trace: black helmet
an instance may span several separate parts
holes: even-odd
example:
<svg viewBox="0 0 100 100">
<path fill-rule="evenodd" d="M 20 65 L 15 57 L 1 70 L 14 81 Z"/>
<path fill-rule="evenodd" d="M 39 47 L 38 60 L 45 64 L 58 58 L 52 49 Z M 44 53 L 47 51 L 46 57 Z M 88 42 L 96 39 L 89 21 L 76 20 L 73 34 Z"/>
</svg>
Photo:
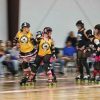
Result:
<svg viewBox="0 0 100 100">
<path fill-rule="evenodd" d="M 23 24 L 22 22 L 21 28 L 26 27 L 28 27 L 29 29 L 30 25 L 30 24 L 26 22 L 24 22 Z"/>
<path fill-rule="evenodd" d="M 44 34 L 48 34 L 46 33 L 52 32 L 52 28 L 48 27 L 45 27 L 43 31 Z"/>
<path fill-rule="evenodd" d="M 100 30 L 100 24 L 97 24 L 97 26 L 96 24 L 94 28 Z"/>
<path fill-rule="evenodd" d="M 39 31 L 37 32 L 36 33 L 36 38 L 41 38 L 42 37 L 42 33 L 43 32 Z"/>
<path fill-rule="evenodd" d="M 92 30 L 90 29 L 86 31 L 87 36 L 91 36 L 92 34 Z"/>
<path fill-rule="evenodd" d="M 76 26 L 79 26 L 84 27 L 84 22 L 83 24 L 82 20 L 80 20 L 76 22 Z"/>
<path fill-rule="evenodd" d="M 36 35 L 38 34 L 42 34 L 42 31 L 38 31 L 37 30 Z"/>
</svg>

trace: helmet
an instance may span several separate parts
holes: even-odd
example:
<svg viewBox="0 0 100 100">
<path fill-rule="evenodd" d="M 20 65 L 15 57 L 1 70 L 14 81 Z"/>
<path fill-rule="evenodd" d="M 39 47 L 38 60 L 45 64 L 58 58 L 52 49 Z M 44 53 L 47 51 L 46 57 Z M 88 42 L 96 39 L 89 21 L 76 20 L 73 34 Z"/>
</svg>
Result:
<svg viewBox="0 0 100 100">
<path fill-rule="evenodd" d="M 92 34 L 92 30 L 90 29 L 86 31 L 87 36 L 91 36 Z"/>
<path fill-rule="evenodd" d="M 100 30 L 100 24 L 98 24 L 93 28 Z"/>
<path fill-rule="evenodd" d="M 30 25 L 30 24 L 26 22 L 24 22 L 23 24 L 22 22 L 21 28 L 26 27 L 28 27 L 29 29 Z"/>
<path fill-rule="evenodd" d="M 41 38 L 42 37 L 42 33 L 43 32 L 39 31 L 37 32 L 36 33 L 36 38 Z"/>
<path fill-rule="evenodd" d="M 48 27 L 45 27 L 43 31 L 44 34 L 48 34 L 46 33 L 52 32 L 52 28 Z"/>
<path fill-rule="evenodd" d="M 76 22 L 76 26 L 79 26 L 84 27 L 84 22 L 83 24 L 82 20 L 80 20 Z"/>
<path fill-rule="evenodd" d="M 37 30 L 36 35 L 41 34 L 42 34 L 42 31 L 38 31 Z"/>
</svg>

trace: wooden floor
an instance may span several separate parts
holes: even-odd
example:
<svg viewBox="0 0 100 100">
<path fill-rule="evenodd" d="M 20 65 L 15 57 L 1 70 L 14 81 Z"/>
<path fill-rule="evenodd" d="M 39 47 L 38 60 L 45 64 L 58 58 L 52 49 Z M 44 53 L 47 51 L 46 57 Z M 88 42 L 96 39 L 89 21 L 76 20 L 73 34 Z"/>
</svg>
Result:
<svg viewBox="0 0 100 100">
<path fill-rule="evenodd" d="M 93 85 L 83 84 L 76 84 L 73 77 L 68 78 L 64 77 L 60 77 L 62 78 L 59 78 L 57 85 L 57 87 L 50 88 L 48 87 L 45 79 L 39 79 L 37 82 L 35 87 L 20 87 L 18 83 L 18 79 L 17 78 L 12 80 L 13 79 L 0 79 L 0 100 L 100 100 L 100 85 L 96 85 L 92 84 Z"/>
</svg>

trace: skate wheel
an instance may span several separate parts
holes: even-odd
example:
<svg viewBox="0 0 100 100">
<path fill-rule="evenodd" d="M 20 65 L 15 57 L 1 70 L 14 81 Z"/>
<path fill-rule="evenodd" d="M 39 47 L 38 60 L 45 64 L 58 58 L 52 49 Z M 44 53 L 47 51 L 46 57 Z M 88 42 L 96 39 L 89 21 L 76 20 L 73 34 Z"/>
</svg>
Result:
<svg viewBox="0 0 100 100">
<path fill-rule="evenodd" d="M 29 82 L 28 81 L 27 86 L 31 86 L 31 82 Z"/>
<path fill-rule="evenodd" d="M 89 84 L 90 83 L 89 79 L 85 80 L 84 79 L 84 83 Z"/>
<path fill-rule="evenodd" d="M 48 83 L 48 87 L 51 88 L 53 85 L 53 83 Z"/>
<path fill-rule="evenodd" d="M 29 86 L 28 82 L 27 84 L 26 82 L 25 86 Z"/>
<path fill-rule="evenodd" d="M 76 84 L 80 84 L 80 79 L 76 79 Z"/>
<path fill-rule="evenodd" d="M 57 87 L 57 83 L 53 83 L 53 87 Z"/>
<path fill-rule="evenodd" d="M 79 79 L 78 84 L 82 85 L 85 84 L 85 80 L 81 79 Z"/>
<path fill-rule="evenodd" d="M 85 83 L 85 80 L 81 79 L 79 79 L 79 83 L 81 84 Z"/>
<path fill-rule="evenodd" d="M 32 86 L 34 87 L 36 84 L 36 82 L 32 82 L 31 85 Z"/>
<path fill-rule="evenodd" d="M 20 83 L 19 82 L 20 86 L 25 86 L 25 83 Z"/>
</svg>

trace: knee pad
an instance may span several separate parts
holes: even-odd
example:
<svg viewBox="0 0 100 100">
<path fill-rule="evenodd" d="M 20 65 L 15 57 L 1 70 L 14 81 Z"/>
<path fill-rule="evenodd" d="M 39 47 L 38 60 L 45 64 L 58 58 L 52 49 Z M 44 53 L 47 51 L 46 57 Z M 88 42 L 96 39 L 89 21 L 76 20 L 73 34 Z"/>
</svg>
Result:
<svg viewBox="0 0 100 100">
<path fill-rule="evenodd" d="M 52 64 L 44 64 L 44 68 L 46 72 L 52 69 Z"/>
<path fill-rule="evenodd" d="M 32 72 L 35 73 L 36 73 L 38 68 L 35 63 L 29 63 L 29 65 L 31 69 Z"/>
<path fill-rule="evenodd" d="M 29 67 L 28 62 L 23 62 L 22 64 L 22 68 L 25 69 Z"/>
<path fill-rule="evenodd" d="M 32 72 L 31 72 L 29 77 L 29 81 L 30 81 L 34 78 L 36 74 Z"/>
<path fill-rule="evenodd" d="M 47 71 L 48 78 L 51 79 L 53 78 L 51 70 Z"/>
<path fill-rule="evenodd" d="M 29 68 L 27 68 L 23 70 L 23 75 L 28 76 L 30 75 L 31 71 Z"/>
</svg>

